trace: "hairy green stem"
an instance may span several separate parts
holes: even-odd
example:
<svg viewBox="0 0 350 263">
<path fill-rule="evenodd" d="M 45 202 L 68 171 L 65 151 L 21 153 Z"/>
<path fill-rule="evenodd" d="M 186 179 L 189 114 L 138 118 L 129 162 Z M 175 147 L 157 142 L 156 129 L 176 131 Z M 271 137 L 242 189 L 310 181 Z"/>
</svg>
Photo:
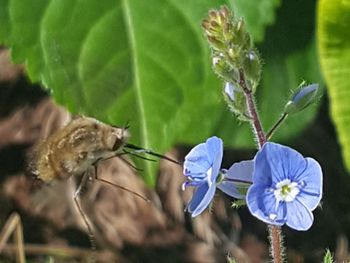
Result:
<svg viewBox="0 0 350 263">
<path fill-rule="evenodd" d="M 258 147 L 260 150 L 265 143 L 266 143 L 267 139 L 264 132 L 257 110 L 255 102 L 253 96 L 252 92 L 247 86 L 245 76 L 243 69 L 239 69 L 239 83 L 245 95 L 248 111 L 251 117 L 250 122 L 254 132 L 254 134 L 258 143 Z M 282 242 L 282 236 L 280 227 L 272 225 L 268 225 L 268 228 L 270 240 L 270 250 L 272 258 L 274 263 L 283 263 L 283 254 L 284 250 Z"/>
<path fill-rule="evenodd" d="M 246 84 L 245 75 L 243 69 L 240 69 L 239 72 L 240 80 L 239 78 L 239 83 L 245 95 L 248 111 L 250 115 L 250 122 L 252 126 L 254 133 L 255 136 L 257 140 L 259 149 L 263 146 L 266 141 L 265 133 L 264 133 L 259 116 L 257 111 L 252 92 L 247 86 Z"/>
<path fill-rule="evenodd" d="M 281 232 L 281 228 L 279 226 L 269 225 L 268 226 L 269 235 L 270 245 L 270 252 L 274 263 L 282 263 L 283 261 L 284 252 L 283 241 L 283 237 Z"/>
</svg>

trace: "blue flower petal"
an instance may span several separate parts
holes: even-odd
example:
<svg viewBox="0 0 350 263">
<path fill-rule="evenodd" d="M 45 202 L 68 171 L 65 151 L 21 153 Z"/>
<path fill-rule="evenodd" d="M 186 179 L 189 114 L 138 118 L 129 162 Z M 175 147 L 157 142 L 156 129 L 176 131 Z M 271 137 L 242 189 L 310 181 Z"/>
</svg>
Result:
<svg viewBox="0 0 350 263">
<path fill-rule="evenodd" d="M 236 163 L 235 163 L 226 171 L 225 175 L 225 179 L 226 177 L 230 179 L 239 180 L 250 182 L 252 182 L 253 173 L 254 169 L 254 160 L 245 160 L 247 161 L 243 161 Z"/>
<path fill-rule="evenodd" d="M 270 166 L 268 157 L 265 151 L 262 150 L 266 149 L 264 145 L 263 147 L 256 155 L 254 161 L 255 159 L 253 178 L 253 183 L 259 185 L 263 185 L 267 187 L 270 187 L 272 183 L 271 174 L 272 174 Z"/>
<path fill-rule="evenodd" d="M 208 160 L 207 147 L 205 143 L 201 143 L 193 148 L 190 152 L 186 155 L 184 163 L 184 175 L 189 176 L 197 175 L 200 176 L 200 175 L 205 176 L 205 175 L 207 171 L 211 166 L 211 162 Z"/>
<path fill-rule="evenodd" d="M 245 197 L 245 195 L 240 193 L 237 189 L 237 183 L 229 181 L 224 181 L 217 185 L 217 188 L 224 192 L 226 194 L 234 198 L 239 199 L 244 199 Z"/>
<path fill-rule="evenodd" d="M 192 215 L 192 217 L 195 217 L 202 213 L 205 209 L 210 203 L 214 196 L 216 188 L 215 184 L 213 184 L 209 187 L 208 183 L 204 183 L 204 184 L 199 187 L 198 187 L 193 196 L 192 199 L 188 205 L 187 209 Z"/>
<path fill-rule="evenodd" d="M 211 182 L 215 183 L 220 170 L 221 165 L 223 156 L 223 143 L 221 139 L 215 136 L 211 137 L 212 138 L 207 139 L 206 143 L 208 158 L 209 161 L 212 165 L 212 173 Z"/>
<path fill-rule="evenodd" d="M 286 214 L 287 213 L 285 203 L 281 202 L 277 204 L 273 191 L 269 191 L 262 187 L 258 185 L 253 185 L 248 189 L 247 196 L 247 205 L 250 213 L 264 222 L 270 224 L 282 226 L 285 222 Z"/>
<path fill-rule="evenodd" d="M 285 179 L 291 179 L 293 182 L 293 176 L 302 172 L 305 168 L 307 164 L 305 158 L 301 154 L 289 147 L 274 143 L 268 141 L 259 152 L 256 156 L 256 162 L 255 166 L 260 168 L 255 170 L 257 170 L 256 176 L 254 173 L 254 182 L 262 183 L 267 185 L 271 184 L 271 180 L 275 184 Z"/>
<path fill-rule="evenodd" d="M 183 183 L 182 186 L 182 190 L 184 190 L 188 187 L 190 186 L 195 187 L 201 186 L 203 183 L 203 181 L 187 181 Z"/>
<path fill-rule="evenodd" d="M 296 201 L 286 203 L 287 207 L 287 220 L 286 224 L 290 227 L 296 230 L 303 231 L 308 230 L 311 226 L 313 222 L 313 215 L 311 211 L 303 204 L 297 200 L 294 200 Z"/>
<path fill-rule="evenodd" d="M 298 183 L 303 185 L 298 196 L 297 197 L 306 207 L 312 211 L 317 207 L 322 197 L 323 180 L 322 177 L 322 170 L 318 162 L 311 158 L 306 158 L 307 166 L 305 170 L 301 173 L 295 176 L 294 179 Z"/>
<path fill-rule="evenodd" d="M 217 186 L 220 190 L 229 195 L 237 199 L 242 199 L 246 196 L 245 195 L 240 193 L 237 189 L 237 185 L 239 187 L 248 187 L 252 181 L 253 172 L 254 166 L 254 160 L 249 160 L 245 161 L 242 161 L 238 163 L 233 164 L 225 173 L 225 177 L 223 181 Z M 228 181 L 227 179 L 236 180 L 234 181 Z M 246 182 L 248 183 L 243 183 Z"/>
</svg>

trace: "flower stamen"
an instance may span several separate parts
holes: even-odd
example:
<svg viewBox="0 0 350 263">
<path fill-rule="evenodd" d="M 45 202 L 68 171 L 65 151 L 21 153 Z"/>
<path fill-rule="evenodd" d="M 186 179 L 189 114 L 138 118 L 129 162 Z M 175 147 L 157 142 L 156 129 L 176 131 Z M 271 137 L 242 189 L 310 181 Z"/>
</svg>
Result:
<svg viewBox="0 0 350 263">
<path fill-rule="evenodd" d="M 274 194 L 277 200 L 277 202 L 281 201 L 290 202 L 294 200 L 299 193 L 300 191 L 298 184 L 299 183 L 293 182 L 292 183 L 289 179 L 285 179 L 278 183 L 276 185 L 274 192 Z"/>
</svg>

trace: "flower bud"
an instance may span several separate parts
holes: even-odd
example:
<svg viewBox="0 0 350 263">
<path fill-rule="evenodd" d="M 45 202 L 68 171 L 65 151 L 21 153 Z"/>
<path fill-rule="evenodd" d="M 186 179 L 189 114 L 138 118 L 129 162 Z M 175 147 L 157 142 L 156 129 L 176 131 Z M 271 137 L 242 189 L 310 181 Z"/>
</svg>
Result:
<svg viewBox="0 0 350 263">
<path fill-rule="evenodd" d="M 226 102 L 229 107 L 230 111 L 236 115 L 238 119 L 242 120 L 243 121 L 248 121 L 247 114 L 246 115 L 247 110 L 245 97 L 242 91 L 239 87 L 238 85 L 233 84 L 229 82 L 226 82 L 223 92 L 224 96 Z"/>
<path fill-rule="evenodd" d="M 251 48 L 251 41 L 249 33 L 246 31 L 244 19 L 242 17 L 238 22 L 236 27 L 235 34 L 235 44 L 240 46 L 242 50 L 247 50 Z"/>
<path fill-rule="evenodd" d="M 224 93 L 227 98 L 228 99 L 232 102 L 236 101 L 235 100 L 235 96 L 236 97 L 235 93 L 240 92 L 241 92 L 239 88 L 231 83 L 230 82 L 226 82 L 224 89 Z"/>
<path fill-rule="evenodd" d="M 305 86 L 301 88 L 294 93 L 292 97 L 287 103 L 284 110 L 284 113 L 289 114 L 298 112 L 304 109 L 316 101 L 317 97 L 317 93 L 319 89 L 319 85 L 317 84 L 310 84 L 312 85 Z"/>
<path fill-rule="evenodd" d="M 241 51 L 234 48 L 229 48 L 227 54 L 228 55 L 227 60 L 228 62 L 232 67 L 239 68 L 241 55 Z"/>
<path fill-rule="evenodd" d="M 211 36 L 208 36 L 207 38 L 209 43 L 210 43 L 213 48 L 219 51 L 222 50 L 224 50 L 226 46 L 225 44 L 216 38 Z"/>
<path fill-rule="evenodd" d="M 248 54 L 245 56 L 243 64 L 244 71 L 246 75 L 247 80 L 249 81 L 254 90 L 254 87 L 259 83 L 261 74 L 261 65 L 260 60 L 258 55 L 254 50 L 250 50 Z"/>
<path fill-rule="evenodd" d="M 226 81 L 231 82 L 236 82 L 236 81 L 238 78 L 238 72 L 229 65 L 227 64 L 225 59 L 223 56 L 219 55 L 213 57 L 213 69 L 216 74 L 217 74 Z"/>
</svg>

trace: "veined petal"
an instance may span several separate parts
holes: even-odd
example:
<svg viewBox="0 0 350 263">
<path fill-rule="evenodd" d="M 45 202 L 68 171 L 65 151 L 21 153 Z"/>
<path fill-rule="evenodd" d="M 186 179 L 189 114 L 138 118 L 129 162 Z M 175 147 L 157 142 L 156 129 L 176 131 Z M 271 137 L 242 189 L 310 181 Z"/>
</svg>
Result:
<svg viewBox="0 0 350 263">
<path fill-rule="evenodd" d="M 293 179 L 294 175 L 301 173 L 306 167 L 307 163 L 304 157 L 299 153 L 292 148 L 271 142 L 267 142 L 259 152 L 257 156 L 257 160 L 261 159 L 269 164 L 272 182 L 276 184 L 277 183 L 286 179 L 290 179 L 291 181 L 295 181 Z M 268 169 L 265 170 L 268 171 Z"/>
<path fill-rule="evenodd" d="M 215 183 L 217 176 L 218 176 L 222 161 L 223 155 L 223 143 L 221 139 L 217 137 L 213 136 L 206 141 L 207 151 L 209 163 L 210 161 L 212 165 L 212 177 L 210 178 L 212 183 Z"/>
<path fill-rule="evenodd" d="M 252 183 L 252 179 L 254 167 L 254 160 L 246 160 L 248 161 L 243 161 L 233 164 L 229 169 L 225 171 L 223 181 L 218 184 L 217 187 L 226 194 L 238 199 L 242 199 L 246 196 L 237 189 L 248 188 Z"/>
<path fill-rule="evenodd" d="M 222 181 L 221 183 L 217 185 L 217 188 L 224 192 L 226 194 L 234 198 L 239 199 L 244 199 L 245 197 L 245 195 L 239 192 L 237 188 L 237 183 L 230 181 Z"/>
<path fill-rule="evenodd" d="M 248 182 L 252 182 L 253 173 L 254 169 L 254 160 L 245 160 L 247 161 L 243 161 L 236 163 L 235 163 L 227 170 L 225 174 L 225 178 L 229 178 L 230 179 L 243 181 Z"/>
<path fill-rule="evenodd" d="M 188 177 L 197 177 L 201 178 L 206 176 L 206 171 L 204 166 L 194 162 L 188 162 L 185 161 L 184 165 L 183 174 Z"/>
<path fill-rule="evenodd" d="M 285 203 L 283 202 L 279 202 L 275 199 L 273 191 L 269 191 L 264 188 L 253 184 L 248 190 L 246 199 L 248 208 L 252 215 L 253 215 L 261 220 L 266 223 L 276 225 L 282 225 L 285 223 L 286 213 L 287 213 Z"/>
<path fill-rule="evenodd" d="M 216 188 L 215 184 L 212 184 L 209 188 L 209 185 L 205 183 L 203 185 L 199 186 L 193 195 L 192 199 L 190 202 L 187 207 L 188 212 L 192 213 L 192 217 L 199 216 L 197 215 L 201 214 L 210 203 L 214 196 Z"/>
<path fill-rule="evenodd" d="M 253 182 L 254 184 L 264 186 L 269 188 L 272 184 L 272 174 L 270 166 L 268 157 L 265 151 L 263 151 L 263 150 L 265 146 L 263 146 L 263 147 L 256 155 L 254 159 L 254 163 Z"/>
<path fill-rule="evenodd" d="M 307 168 L 301 173 L 294 178 L 295 181 L 302 185 L 299 195 L 297 197 L 306 207 L 312 211 L 317 207 L 322 197 L 323 180 L 322 175 L 322 170 L 318 162 L 311 158 L 306 158 L 307 164 Z"/>
<path fill-rule="evenodd" d="M 211 167 L 211 163 L 208 159 L 207 148 L 205 143 L 201 143 L 193 148 L 190 152 L 186 155 L 184 163 L 184 175 L 188 176 L 194 174 L 205 174 L 210 167 Z"/>
<path fill-rule="evenodd" d="M 293 201 L 295 202 L 290 202 L 286 203 L 287 209 L 287 220 L 286 224 L 290 227 L 296 230 L 303 231 L 304 231 L 308 230 L 311 226 L 313 222 L 313 215 L 312 213 L 304 204 L 297 200 Z"/>
</svg>

